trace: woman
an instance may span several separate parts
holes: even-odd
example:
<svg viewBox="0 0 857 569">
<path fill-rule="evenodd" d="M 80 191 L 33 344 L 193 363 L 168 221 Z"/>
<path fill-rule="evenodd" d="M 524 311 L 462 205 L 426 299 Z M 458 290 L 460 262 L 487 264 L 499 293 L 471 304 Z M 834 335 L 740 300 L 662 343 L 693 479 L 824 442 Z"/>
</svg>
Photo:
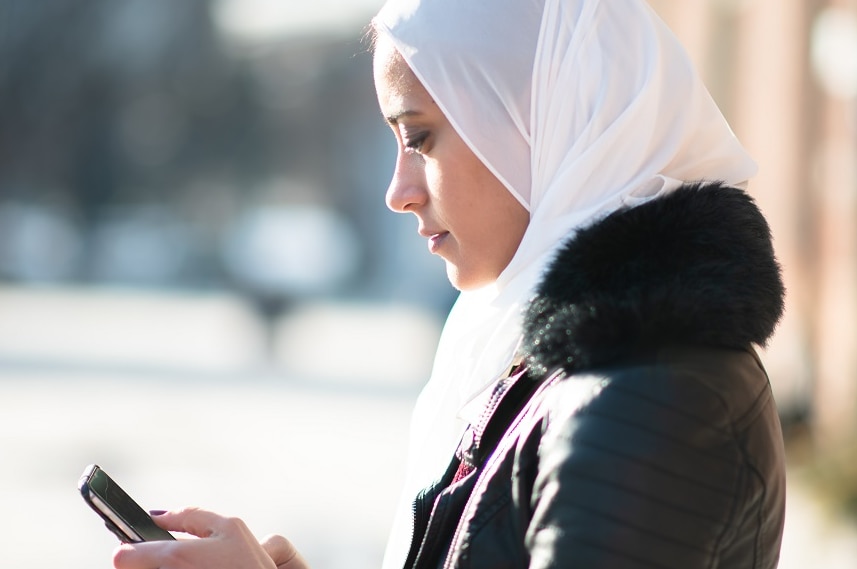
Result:
<svg viewBox="0 0 857 569">
<path fill-rule="evenodd" d="M 742 188 L 755 170 L 693 70 L 676 40 L 642 0 L 391 0 L 375 19 L 375 82 L 381 109 L 400 148 L 386 203 L 394 211 L 414 214 L 431 252 L 444 258 L 451 282 L 462 291 L 443 332 L 432 376 L 420 397 L 413 418 L 409 474 L 384 567 L 776 567 L 782 532 L 785 488 L 782 438 L 768 380 L 752 346 L 766 343 L 782 312 L 783 290 L 766 223 Z M 241 522 L 190 509 L 156 517 L 162 527 L 209 538 L 190 542 L 125 545 L 113 559 L 119 569 L 187 567 L 307 567 L 284 537 L 257 544 Z"/>
</svg>

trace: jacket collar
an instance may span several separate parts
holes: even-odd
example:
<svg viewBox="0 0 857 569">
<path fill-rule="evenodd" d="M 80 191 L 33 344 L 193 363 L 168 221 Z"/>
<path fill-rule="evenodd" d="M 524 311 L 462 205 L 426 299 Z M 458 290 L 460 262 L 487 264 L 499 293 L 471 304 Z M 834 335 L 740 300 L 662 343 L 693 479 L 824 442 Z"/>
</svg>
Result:
<svg viewBox="0 0 857 569">
<path fill-rule="evenodd" d="M 525 314 L 523 347 L 530 369 L 541 376 L 561 367 L 570 372 L 607 364 L 667 344 L 747 348 L 754 344 L 765 345 L 783 312 L 784 291 L 779 268 L 773 252 L 769 227 L 755 203 L 745 192 L 719 183 L 686 184 L 674 192 L 636 207 L 622 209 L 577 232 L 558 250 Z"/>
</svg>

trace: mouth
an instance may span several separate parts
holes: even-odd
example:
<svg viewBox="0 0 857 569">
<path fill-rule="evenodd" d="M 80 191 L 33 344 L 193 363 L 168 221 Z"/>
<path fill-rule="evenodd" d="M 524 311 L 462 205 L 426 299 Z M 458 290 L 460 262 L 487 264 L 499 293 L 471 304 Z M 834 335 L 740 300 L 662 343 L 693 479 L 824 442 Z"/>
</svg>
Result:
<svg viewBox="0 0 857 569">
<path fill-rule="evenodd" d="M 441 247 L 446 238 L 450 233 L 445 231 L 444 232 L 434 233 L 427 235 L 428 239 L 428 246 L 429 250 L 432 254 L 436 254 Z"/>
</svg>

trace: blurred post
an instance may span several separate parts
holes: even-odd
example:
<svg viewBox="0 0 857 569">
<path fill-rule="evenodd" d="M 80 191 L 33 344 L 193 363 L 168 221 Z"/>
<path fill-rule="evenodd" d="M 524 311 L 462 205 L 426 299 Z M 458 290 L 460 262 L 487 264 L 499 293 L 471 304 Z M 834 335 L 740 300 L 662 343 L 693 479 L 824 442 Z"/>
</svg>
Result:
<svg viewBox="0 0 857 569">
<path fill-rule="evenodd" d="M 807 157 L 816 171 L 816 198 L 818 202 L 818 228 L 816 317 L 814 329 L 814 342 L 817 371 L 814 393 L 815 409 L 813 424 L 816 442 L 823 446 L 836 444 L 857 433 L 857 320 L 857 194 L 857 122 L 855 116 L 857 93 L 857 3 L 852 0 L 831 0 L 814 16 L 813 45 L 815 72 L 826 88 L 817 110 L 819 136 L 818 143 Z M 820 43 L 832 41 L 851 48 L 844 52 L 829 53 Z M 829 75 L 842 70 L 851 77 L 835 77 Z M 851 37 L 831 38 L 839 34 L 849 34 Z M 846 68 L 836 62 L 845 61 Z M 834 70 L 825 69 L 829 64 Z"/>
<path fill-rule="evenodd" d="M 741 1 L 689 0 L 681 3 L 664 0 L 650 2 L 683 41 L 738 136 L 761 166 L 758 176 L 751 181 L 750 190 L 770 221 L 788 292 L 786 315 L 764 356 L 787 427 L 809 426 L 813 442 L 821 448 L 837 445 L 857 433 L 857 213 L 857 122 L 855 118 L 855 92 L 831 92 L 820 73 L 857 73 L 857 51 L 848 37 L 831 42 L 818 23 L 827 10 L 838 10 L 829 20 L 839 20 L 836 32 L 848 36 L 848 22 L 857 22 L 857 0 Z M 819 55 L 818 44 L 822 40 L 835 46 Z"/>
<path fill-rule="evenodd" d="M 762 0 L 742 4 L 737 10 L 736 24 L 740 32 L 739 56 L 735 62 L 737 101 L 733 123 L 738 135 L 760 164 L 759 175 L 751 182 L 751 192 L 767 215 L 773 231 L 775 247 L 782 266 L 787 292 L 787 310 L 780 328 L 769 349 L 766 360 L 788 426 L 802 423 L 813 415 L 814 400 L 812 383 L 817 377 L 817 356 L 813 352 L 817 291 L 812 275 L 816 275 L 817 247 L 814 228 L 818 225 L 816 182 L 812 174 L 811 157 L 818 140 L 817 113 L 819 96 L 810 75 L 809 54 L 809 35 L 817 1 L 785 2 L 778 0 Z"/>
</svg>

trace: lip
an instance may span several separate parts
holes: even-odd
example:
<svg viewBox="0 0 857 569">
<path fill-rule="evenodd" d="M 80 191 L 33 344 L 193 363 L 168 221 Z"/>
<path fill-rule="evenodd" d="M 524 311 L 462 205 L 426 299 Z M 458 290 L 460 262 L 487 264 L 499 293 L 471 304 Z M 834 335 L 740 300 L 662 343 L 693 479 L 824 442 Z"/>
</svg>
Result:
<svg viewBox="0 0 857 569">
<path fill-rule="evenodd" d="M 425 230 L 421 229 L 419 232 L 420 235 L 427 238 L 429 251 L 434 255 L 439 250 L 449 233 L 448 231 L 441 231 Z"/>
<path fill-rule="evenodd" d="M 435 254 L 439 250 L 446 238 L 450 234 L 447 232 L 443 232 L 441 233 L 435 234 L 429 237 L 428 244 L 429 249 L 432 254 Z"/>
</svg>

